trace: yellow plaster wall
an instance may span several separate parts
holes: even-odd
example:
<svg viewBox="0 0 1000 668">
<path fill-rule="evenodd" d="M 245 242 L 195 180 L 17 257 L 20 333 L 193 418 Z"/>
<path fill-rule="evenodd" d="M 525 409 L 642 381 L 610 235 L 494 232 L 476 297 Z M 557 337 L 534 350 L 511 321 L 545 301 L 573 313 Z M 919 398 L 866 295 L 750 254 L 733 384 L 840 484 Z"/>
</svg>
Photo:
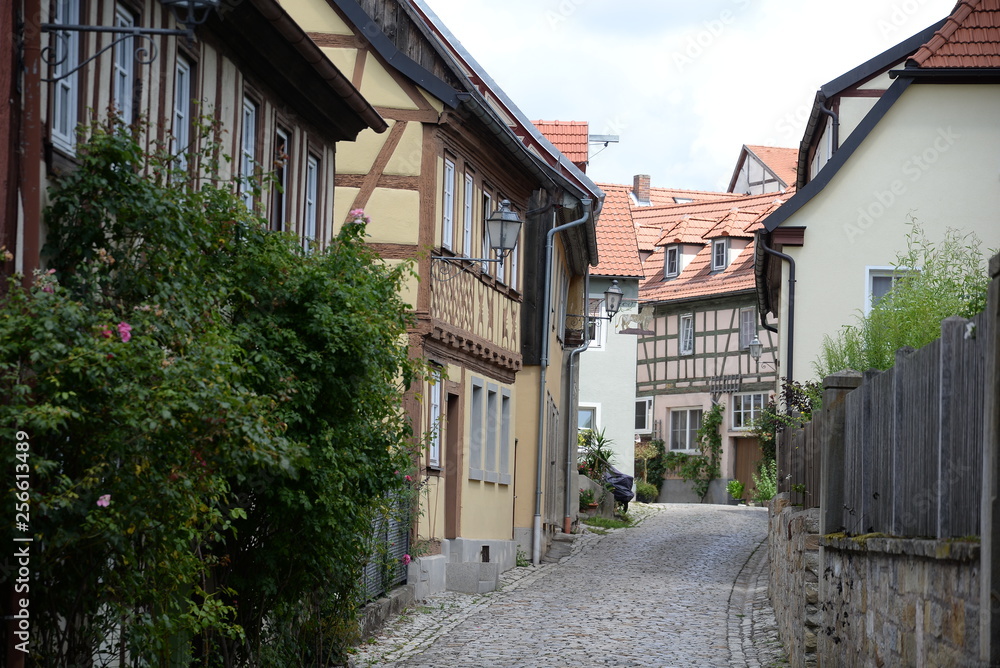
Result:
<svg viewBox="0 0 1000 668">
<path fill-rule="evenodd" d="M 341 73 L 345 74 L 345 76 L 350 77 L 354 70 L 358 54 L 357 48 L 350 48 L 321 47 L 321 51 L 329 58 Z"/>
<path fill-rule="evenodd" d="M 466 479 L 462 498 L 461 537 L 475 539 L 511 540 L 513 533 L 512 514 L 512 505 L 514 497 L 513 485 L 502 485 Z"/>
<path fill-rule="evenodd" d="M 349 212 L 351 209 L 356 196 L 359 192 L 359 188 L 336 186 L 334 196 L 333 228 L 332 232 L 334 236 L 337 234 L 346 220 Z M 338 163 L 339 161 L 339 151 L 338 153 Z"/>
<path fill-rule="evenodd" d="M 415 104 L 374 55 L 369 54 L 366 60 L 360 90 L 362 94 L 373 106 L 399 109 L 414 110 L 418 108 Z"/>
<path fill-rule="evenodd" d="M 415 221 L 419 208 L 419 195 L 417 191 L 376 188 L 365 208 L 372 221 L 368 226 L 369 243 L 384 243 L 417 244 L 419 231 Z"/>
<path fill-rule="evenodd" d="M 419 279 L 415 276 L 411 274 L 406 276 L 399 293 L 401 298 L 414 309 L 417 302 L 417 298 L 419 286 Z M 403 262 L 403 260 L 386 259 L 382 261 L 389 266 L 397 266 Z"/>
<path fill-rule="evenodd" d="M 406 126 L 398 144 L 384 170 L 385 174 L 408 176 L 419 176 L 423 152 L 423 127 L 421 123 L 415 122 L 410 122 Z"/>
<path fill-rule="evenodd" d="M 380 150 L 388 137 L 389 129 L 379 135 L 369 128 L 360 133 L 354 142 L 339 142 L 337 148 L 337 173 L 344 174 L 364 175 L 369 173 Z M 394 125 L 394 121 L 387 121 L 390 128 Z"/>
<path fill-rule="evenodd" d="M 517 392 L 519 409 L 515 421 L 515 437 L 517 441 L 514 473 L 515 477 L 516 491 L 514 522 L 515 527 L 529 528 L 533 526 L 535 499 L 535 486 L 537 473 L 536 460 L 537 456 L 539 384 L 540 366 L 526 366 L 517 374 L 515 384 Z"/>
<path fill-rule="evenodd" d="M 309 32 L 318 32 L 342 35 L 350 35 L 354 32 L 348 25 L 332 8 L 328 3 L 322 0 L 278 0 L 281 5 L 303 29 Z"/>
</svg>

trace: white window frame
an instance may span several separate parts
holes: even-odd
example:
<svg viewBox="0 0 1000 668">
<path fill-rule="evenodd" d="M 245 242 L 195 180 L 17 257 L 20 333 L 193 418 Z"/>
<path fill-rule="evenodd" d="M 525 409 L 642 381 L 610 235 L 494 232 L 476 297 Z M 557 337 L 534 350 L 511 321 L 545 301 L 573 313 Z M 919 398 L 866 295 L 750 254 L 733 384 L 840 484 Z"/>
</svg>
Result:
<svg viewBox="0 0 1000 668">
<path fill-rule="evenodd" d="M 670 278 L 678 276 L 680 272 L 680 248 L 676 245 L 672 245 L 665 248 L 664 269 L 664 278 Z M 671 255 L 673 262 L 673 267 L 671 270 Z"/>
<path fill-rule="evenodd" d="M 600 404 L 581 403 L 578 405 L 577 426 L 577 430 L 589 429 L 592 431 L 598 431 L 600 428 Z M 583 412 L 592 415 L 590 427 L 581 426 L 580 419 Z"/>
<path fill-rule="evenodd" d="M 69 154 L 74 154 L 77 139 L 76 132 L 79 115 L 79 87 L 78 72 L 74 71 L 80 64 L 80 53 L 79 31 L 68 31 L 63 33 L 51 35 L 51 46 L 57 54 L 59 63 L 53 67 L 53 76 L 55 80 L 52 91 L 53 99 L 50 123 L 51 142 L 55 147 Z M 57 0 L 53 23 L 60 24 L 80 24 L 81 0 Z M 64 48 L 66 49 L 65 58 L 61 58 Z"/>
<path fill-rule="evenodd" d="M 670 409 L 670 426 L 667 447 L 669 451 L 682 452 L 698 452 L 699 450 L 696 439 L 703 415 L 703 407 L 682 407 Z M 683 433 L 685 447 L 675 447 L 675 432 Z M 678 424 L 680 420 L 684 421 L 683 425 Z"/>
<path fill-rule="evenodd" d="M 434 468 L 440 468 L 441 461 L 440 457 L 443 427 L 442 422 L 442 398 L 443 370 L 437 367 L 433 372 L 429 390 L 430 406 L 429 420 L 430 434 L 428 453 L 428 466 Z"/>
<path fill-rule="evenodd" d="M 590 296 L 588 301 L 587 320 L 588 328 L 587 335 L 590 336 L 590 328 L 592 327 L 593 335 L 590 340 L 588 351 L 602 351 L 606 348 L 607 334 L 607 324 L 610 322 L 605 319 L 606 313 L 604 306 L 604 299 L 603 295 L 597 296 Z"/>
<path fill-rule="evenodd" d="M 463 218 L 463 237 L 462 252 L 467 256 L 472 256 L 473 223 L 474 219 L 474 179 L 472 174 L 466 173 L 464 183 Z"/>
<path fill-rule="evenodd" d="M 492 212 L 492 205 L 493 199 L 491 194 L 484 190 L 483 195 L 483 213 L 481 230 L 482 236 L 481 243 L 482 253 L 481 258 L 488 259 L 490 250 L 488 245 L 487 220 Z M 490 262 L 481 262 L 481 269 L 484 274 L 490 274 Z"/>
<path fill-rule="evenodd" d="M 172 153 L 176 156 L 174 165 L 176 169 L 186 172 L 188 168 L 188 151 L 191 138 L 191 129 L 192 83 L 191 78 L 193 70 L 191 63 L 181 57 L 177 57 L 175 69 L 174 96 L 172 127 L 173 142 Z"/>
<path fill-rule="evenodd" d="M 760 392 L 754 393 L 741 393 L 732 395 L 730 431 L 745 431 L 751 429 L 754 419 L 760 415 L 767 402 L 767 394 Z"/>
<path fill-rule="evenodd" d="M 678 340 L 678 355 L 692 355 L 694 352 L 694 313 L 688 313 L 679 315 Z"/>
<path fill-rule="evenodd" d="M 915 270 L 910 268 L 886 266 L 866 266 L 865 283 L 865 291 L 863 299 L 865 316 L 869 315 L 875 303 L 874 294 L 874 282 L 876 278 L 890 278 L 893 285 L 904 275 Z"/>
<path fill-rule="evenodd" d="M 283 151 L 284 157 L 274 150 L 274 170 L 273 174 L 275 179 L 272 185 L 272 196 L 271 207 L 268 213 L 271 230 L 280 232 L 285 231 L 288 214 L 288 178 L 291 167 L 290 160 L 287 156 L 290 149 L 290 133 L 278 126 L 275 130 L 275 149 L 283 145 Z"/>
<path fill-rule="evenodd" d="M 241 198 L 248 209 L 253 210 L 254 201 L 253 182 L 257 151 L 257 129 L 258 105 L 249 98 L 244 98 L 242 109 L 241 136 L 240 171 L 240 180 Z"/>
<path fill-rule="evenodd" d="M 501 388 L 501 424 L 498 469 L 499 483 L 505 485 L 511 484 L 512 478 L 510 471 L 510 451 L 512 432 L 512 398 L 511 391 L 507 388 Z"/>
<path fill-rule="evenodd" d="M 442 238 L 441 247 L 452 251 L 453 245 L 454 227 L 455 163 L 451 160 L 445 157 L 444 162 L 444 168 L 443 183 Z"/>
<path fill-rule="evenodd" d="M 127 126 L 133 122 L 133 97 L 136 61 L 134 50 L 134 37 L 125 37 L 115 45 L 113 63 L 113 101 L 120 118 Z M 135 18 L 132 13 L 122 6 L 116 5 L 114 24 L 116 28 L 130 28 L 135 26 Z"/>
<path fill-rule="evenodd" d="M 318 223 L 320 160 L 310 153 L 307 158 L 305 181 L 305 190 L 302 237 L 303 249 L 308 250 L 312 242 L 316 240 Z"/>
<path fill-rule="evenodd" d="M 740 308 L 739 321 L 740 332 L 739 335 L 740 349 L 744 350 L 748 349 L 750 344 L 757 335 L 757 328 L 756 307 Z"/>
<path fill-rule="evenodd" d="M 510 273 L 509 286 L 514 290 L 518 289 L 519 252 L 519 237 L 518 242 L 509 256 L 510 262 Z"/>
<path fill-rule="evenodd" d="M 729 247 L 728 238 L 723 238 L 719 239 L 714 239 L 712 243 L 712 270 L 717 271 L 724 270 L 728 265 L 728 249 Z"/>
<path fill-rule="evenodd" d="M 653 397 L 638 397 L 635 401 L 635 433 L 642 434 L 647 434 L 652 433 L 653 427 L 652 410 L 653 412 Z M 640 410 L 643 415 L 643 424 L 639 425 Z"/>
</svg>

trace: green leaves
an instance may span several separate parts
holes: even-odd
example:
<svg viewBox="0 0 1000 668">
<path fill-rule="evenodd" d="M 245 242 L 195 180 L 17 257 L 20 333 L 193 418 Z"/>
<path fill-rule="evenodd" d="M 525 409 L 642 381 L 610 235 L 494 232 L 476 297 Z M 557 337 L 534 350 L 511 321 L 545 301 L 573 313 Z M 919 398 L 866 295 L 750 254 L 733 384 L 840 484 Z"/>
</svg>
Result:
<svg viewBox="0 0 1000 668">
<path fill-rule="evenodd" d="M 408 267 L 387 267 L 365 246 L 362 226 L 349 226 L 326 250 L 304 254 L 292 236 L 269 233 L 224 183 L 204 181 L 197 190 L 179 177 L 166 178 L 170 156 L 145 154 L 126 133 L 97 128 L 79 152 L 80 165 L 51 195 L 46 251 L 54 273 L 41 274 L 29 290 L 12 281 L 0 304 L 0 416 L 5 424 L 30 433 L 32 451 L 31 528 L 36 537 L 39 595 L 31 600 L 39 634 L 32 639 L 39 665 L 70 665 L 106 642 L 123 643 L 137 660 L 160 664 L 170 658 L 186 662 L 195 639 L 208 663 L 260 664 L 265 646 L 280 666 L 314 642 L 327 659 L 339 656 L 356 600 L 372 505 L 403 482 L 394 472 L 408 468 L 407 444 L 411 434 L 403 413 L 400 379 L 420 377 L 420 367 L 409 360 L 405 343 L 409 313 L 398 292 Z M 216 147 L 205 140 L 206 157 Z"/>
</svg>

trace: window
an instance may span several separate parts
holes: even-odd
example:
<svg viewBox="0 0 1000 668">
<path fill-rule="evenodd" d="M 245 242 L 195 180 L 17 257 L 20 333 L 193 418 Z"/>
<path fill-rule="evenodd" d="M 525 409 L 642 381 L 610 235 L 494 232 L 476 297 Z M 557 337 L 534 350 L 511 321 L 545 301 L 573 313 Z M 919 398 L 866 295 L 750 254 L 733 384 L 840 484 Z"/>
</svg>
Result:
<svg viewBox="0 0 1000 668">
<path fill-rule="evenodd" d="M 485 383 L 482 379 L 472 378 L 472 405 L 470 431 L 469 479 L 510 485 L 510 443 L 512 434 L 511 413 L 511 394 L 509 390 L 492 383 Z"/>
<path fill-rule="evenodd" d="M 668 246 L 665 250 L 664 278 L 676 277 L 679 273 L 679 246 Z"/>
<path fill-rule="evenodd" d="M 455 163 L 445 158 L 444 165 L 442 231 L 442 240 L 441 244 L 442 248 L 452 249 L 454 229 L 454 206 L 455 184 Z"/>
<path fill-rule="evenodd" d="M 173 133 L 173 145 L 172 152 L 177 156 L 174 163 L 174 168 L 186 172 L 188 168 L 188 159 L 187 154 L 191 140 L 190 133 L 191 124 L 192 68 L 190 63 L 181 57 L 176 60 L 174 91 L 174 97 L 172 127 Z"/>
<path fill-rule="evenodd" d="M 489 241 L 486 226 L 486 221 L 492 212 L 492 196 L 488 193 L 484 191 L 482 203 L 482 239 L 481 243 L 482 251 L 482 258 L 489 258 Z M 483 273 L 490 273 L 490 263 L 484 261 L 481 265 Z"/>
<path fill-rule="evenodd" d="M 501 429 L 498 470 L 500 484 L 510 484 L 512 481 L 510 471 L 510 451 L 512 419 L 511 412 L 511 395 L 510 390 L 504 388 L 501 393 Z"/>
<path fill-rule="evenodd" d="M 303 226 L 303 246 L 307 251 L 316 239 L 318 214 L 318 191 L 320 164 L 316 157 L 311 155 L 307 157 L 306 175 L 305 204 Z"/>
<path fill-rule="evenodd" d="M 256 159 L 257 105 L 249 99 L 245 98 L 243 103 L 242 116 L 242 131 L 240 169 L 240 185 L 242 199 L 247 208 L 252 210 L 254 201 L 254 167 Z"/>
<path fill-rule="evenodd" d="M 483 380 L 472 378 L 472 385 L 469 451 L 469 479 L 483 480 L 483 466 L 482 462 L 484 441 L 485 391 Z"/>
<path fill-rule="evenodd" d="M 113 101 L 117 112 L 124 123 L 131 124 L 133 120 L 133 91 L 135 75 L 134 38 L 128 37 L 117 43 L 114 49 L 113 76 Z M 119 6 L 116 10 L 115 17 L 115 28 L 129 28 L 134 26 L 135 20 L 131 13 Z"/>
<path fill-rule="evenodd" d="M 485 457 L 483 466 L 484 472 L 484 479 L 488 482 L 498 482 L 497 461 L 497 445 L 500 422 L 499 417 L 499 397 L 497 385 L 489 384 L 487 390 L 486 439 Z"/>
<path fill-rule="evenodd" d="M 765 393 L 754 393 L 750 394 L 737 394 L 732 396 L 732 413 L 731 430 L 743 430 L 748 429 L 752 426 L 754 419 L 759 416 L 765 404 L 766 398 Z"/>
<path fill-rule="evenodd" d="M 670 435 L 670 450 L 698 450 L 697 437 L 697 431 L 701 424 L 702 412 L 700 408 L 691 408 L 689 409 L 673 409 L 670 413 L 671 428 Z"/>
<path fill-rule="evenodd" d="M 713 241 L 712 252 L 712 271 L 724 270 L 728 265 L 728 239 L 717 239 Z"/>
<path fill-rule="evenodd" d="M 580 406 L 578 410 L 578 429 L 583 430 L 584 429 L 593 430 L 597 429 L 597 406 Z"/>
<path fill-rule="evenodd" d="M 867 274 L 865 304 L 865 311 L 866 315 L 870 312 L 871 308 L 889 293 L 899 279 L 910 270 L 887 267 L 867 267 Z"/>
<path fill-rule="evenodd" d="M 57 79 L 53 85 L 52 118 L 50 122 L 52 143 L 55 147 L 72 154 L 75 150 L 79 98 L 78 73 L 74 71 L 79 64 L 79 33 L 74 30 L 51 35 L 51 48 L 55 51 L 57 64 L 53 68 L 53 78 Z M 56 0 L 53 22 L 57 24 L 80 24 L 80 0 Z"/>
<path fill-rule="evenodd" d="M 433 371 L 430 389 L 430 406 L 429 425 L 431 432 L 428 455 L 428 467 L 440 467 L 440 458 L 442 437 L 441 404 L 441 390 L 443 382 L 442 370 L 438 368 Z"/>
<path fill-rule="evenodd" d="M 462 252 L 467 256 L 472 256 L 473 213 L 474 211 L 474 182 L 472 174 L 466 174 L 464 185 L 463 212 L 463 239 Z"/>
<path fill-rule="evenodd" d="M 635 407 L 635 432 L 640 433 L 652 433 L 652 415 L 653 397 L 636 398 Z"/>
<path fill-rule="evenodd" d="M 756 321 L 756 311 L 754 307 L 744 308 L 740 310 L 740 350 L 746 350 L 757 334 Z"/>
<path fill-rule="evenodd" d="M 588 316 L 593 316 L 588 318 L 589 334 L 590 341 L 589 350 L 603 350 L 606 344 L 607 326 L 608 321 L 604 319 L 605 311 L 603 307 L 603 298 L 589 298 Z"/>
<path fill-rule="evenodd" d="M 512 289 L 516 290 L 518 285 L 518 271 L 519 249 L 519 241 L 509 256 L 510 264 L 510 275 L 509 284 Z"/>
<path fill-rule="evenodd" d="M 288 176 L 289 148 L 289 133 L 279 128 L 275 132 L 274 149 L 274 171 L 273 176 L 271 205 L 269 213 L 270 227 L 272 231 L 280 232 L 285 230 L 285 222 L 287 218 L 286 203 L 286 197 Z"/>
<path fill-rule="evenodd" d="M 679 355 L 689 355 L 694 353 L 694 319 L 693 314 L 687 314 L 679 316 Z"/>
</svg>

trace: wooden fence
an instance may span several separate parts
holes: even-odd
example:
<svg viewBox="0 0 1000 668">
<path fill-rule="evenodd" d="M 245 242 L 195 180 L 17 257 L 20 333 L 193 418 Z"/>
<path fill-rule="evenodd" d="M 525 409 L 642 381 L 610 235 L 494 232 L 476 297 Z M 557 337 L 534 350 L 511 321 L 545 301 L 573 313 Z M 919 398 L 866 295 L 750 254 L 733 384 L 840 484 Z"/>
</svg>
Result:
<svg viewBox="0 0 1000 668">
<path fill-rule="evenodd" d="M 982 314 L 971 320 L 954 317 L 941 322 L 942 337 L 919 350 L 898 350 L 894 367 L 884 372 L 839 373 L 825 379 L 823 407 L 803 429 L 785 431 L 778 440 L 778 489 L 791 492 L 791 501 L 809 507 L 822 507 L 826 526 L 853 534 L 884 533 L 899 536 L 950 538 L 980 534 L 983 457 L 985 387 L 997 379 L 987 377 L 986 365 L 991 319 Z"/>
</svg>

